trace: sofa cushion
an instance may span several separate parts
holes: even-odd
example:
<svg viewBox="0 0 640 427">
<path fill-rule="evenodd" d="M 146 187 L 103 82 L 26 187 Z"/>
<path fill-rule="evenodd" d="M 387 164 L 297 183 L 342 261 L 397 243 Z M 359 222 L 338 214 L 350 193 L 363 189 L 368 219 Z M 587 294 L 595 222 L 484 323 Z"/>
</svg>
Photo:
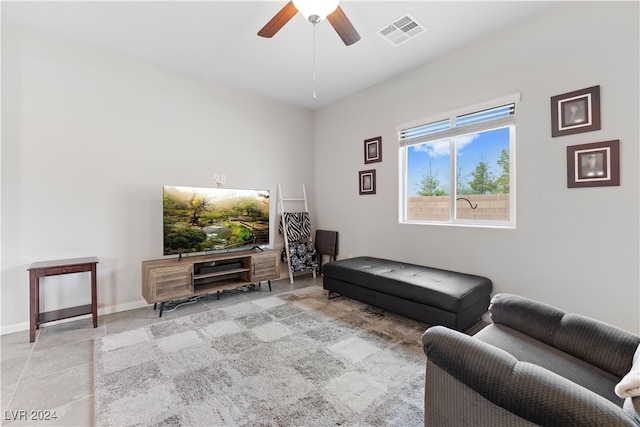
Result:
<svg viewBox="0 0 640 427">
<path fill-rule="evenodd" d="M 615 395 L 614 388 L 619 378 L 608 372 L 571 355 L 539 341 L 516 330 L 500 324 L 493 324 L 486 327 L 475 335 L 474 338 L 492 345 L 507 352 L 520 361 L 527 362 L 542 367 L 563 377 L 605 398 L 619 406 L 623 406 L 624 400 Z"/>
<path fill-rule="evenodd" d="M 492 282 L 487 278 L 479 276 L 439 269 L 372 257 L 357 257 L 332 262 L 325 265 L 322 273 L 327 277 L 333 278 L 382 293 L 393 295 L 405 299 L 428 305 L 447 311 L 457 313 L 462 312 L 490 294 L 492 289 Z"/>
</svg>

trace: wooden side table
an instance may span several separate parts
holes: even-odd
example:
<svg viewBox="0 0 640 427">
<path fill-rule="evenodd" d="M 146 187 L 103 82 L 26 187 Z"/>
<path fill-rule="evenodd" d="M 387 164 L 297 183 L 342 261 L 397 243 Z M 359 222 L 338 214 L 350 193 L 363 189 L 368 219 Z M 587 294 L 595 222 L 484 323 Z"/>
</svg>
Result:
<svg viewBox="0 0 640 427">
<path fill-rule="evenodd" d="M 97 328 L 97 289 L 96 266 L 98 262 L 97 257 L 89 257 L 52 261 L 38 262 L 31 264 L 28 269 L 30 278 L 30 343 L 35 341 L 36 330 L 41 324 L 62 319 L 89 314 L 93 314 L 93 326 Z M 91 304 L 67 308 L 41 313 L 39 301 L 40 291 L 40 277 L 77 273 L 91 272 Z"/>
</svg>

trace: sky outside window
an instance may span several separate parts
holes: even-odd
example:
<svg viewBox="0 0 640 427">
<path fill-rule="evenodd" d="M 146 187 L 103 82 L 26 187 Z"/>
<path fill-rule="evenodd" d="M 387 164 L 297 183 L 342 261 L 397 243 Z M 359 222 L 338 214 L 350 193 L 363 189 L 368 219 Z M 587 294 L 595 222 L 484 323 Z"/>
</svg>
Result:
<svg viewBox="0 0 640 427">
<path fill-rule="evenodd" d="M 469 176 L 476 168 L 481 161 L 486 162 L 492 175 L 495 179 L 503 172 L 497 162 L 503 149 L 509 151 L 509 127 L 489 131 L 461 136 L 456 138 L 457 148 L 457 166 L 458 180 L 465 182 L 469 180 Z M 417 192 L 420 188 L 420 183 L 424 176 L 429 176 L 431 171 L 431 176 L 439 181 L 439 188 L 444 189 L 449 195 L 451 190 L 450 179 L 450 160 L 449 139 L 409 146 L 407 153 L 407 197 L 418 196 Z"/>
</svg>

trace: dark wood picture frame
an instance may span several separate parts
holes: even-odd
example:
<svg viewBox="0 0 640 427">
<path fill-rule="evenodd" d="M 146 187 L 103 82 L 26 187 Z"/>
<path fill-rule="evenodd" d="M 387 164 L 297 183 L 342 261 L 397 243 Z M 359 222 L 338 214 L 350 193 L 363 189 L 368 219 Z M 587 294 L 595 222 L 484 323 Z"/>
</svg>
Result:
<svg viewBox="0 0 640 427">
<path fill-rule="evenodd" d="M 567 180 L 569 188 L 584 187 L 611 186 L 620 186 L 619 157 L 619 140 L 611 140 L 602 142 L 570 146 L 567 147 Z"/>
<path fill-rule="evenodd" d="M 372 194 L 376 194 L 376 169 L 370 170 L 364 170 L 359 172 L 359 194 L 362 195 Z"/>
<path fill-rule="evenodd" d="M 364 163 L 366 164 L 370 163 L 381 162 L 382 160 L 381 143 L 382 139 L 379 135 L 378 137 L 368 139 L 364 141 Z"/>
<path fill-rule="evenodd" d="M 551 97 L 551 111 L 552 137 L 555 137 L 578 133 L 593 131 L 601 129 L 600 108 L 600 86 L 594 86 L 592 87 L 583 89 Z"/>
</svg>

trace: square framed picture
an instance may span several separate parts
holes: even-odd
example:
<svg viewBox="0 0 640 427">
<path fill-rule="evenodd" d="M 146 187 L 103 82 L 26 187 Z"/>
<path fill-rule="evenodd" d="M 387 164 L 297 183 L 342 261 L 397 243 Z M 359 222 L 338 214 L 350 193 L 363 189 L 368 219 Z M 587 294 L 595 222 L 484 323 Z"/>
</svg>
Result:
<svg viewBox="0 0 640 427">
<path fill-rule="evenodd" d="M 600 86 L 592 87 L 563 94 L 551 97 L 551 111 L 552 137 L 555 137 L 584 132 L 587 132 L 601 129 L 600 112 Z"/>
<path fill-rule="evenodd" d="M 365 164 L 378 162 L 382 162 L 381 143 L 381 137 L 376 137 L 364 141 L 364 160 Z"/>
<path fill-rule="evenodd" d="M 371 170 L 365 170 L 359 172 L 359 195 L 373 194 L 377 193 L 376 192 L 376 170 L 375 169 Z"/>
<path fill-rule="evenodd" d="M 620 186 L 619 159 L 619 140 L 612 140 L 601 142 L 571 146 L 567 147 L 567 175 L 569 188 L 582 187 L 611 186 Z"/>
</svg>

